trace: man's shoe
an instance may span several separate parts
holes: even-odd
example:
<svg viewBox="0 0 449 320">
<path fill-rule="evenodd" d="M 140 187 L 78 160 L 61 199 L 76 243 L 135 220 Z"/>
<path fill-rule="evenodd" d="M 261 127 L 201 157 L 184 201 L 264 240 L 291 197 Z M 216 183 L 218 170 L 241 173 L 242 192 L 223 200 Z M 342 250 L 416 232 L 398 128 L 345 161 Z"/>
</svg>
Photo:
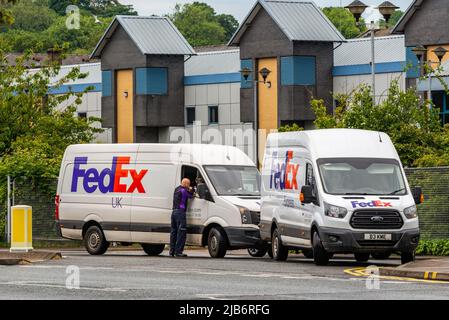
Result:
<svg viewBox="0 0 449 320">
<path fill-rule="evenodd" d="M 182 254 L 175 254 L 175 257 L 187 257 L 187 254 L 186 254 L 180 253 Z"/>
<path fill-rule="evenodd" d="M 175 255 L 175 253 L 173 252 L 169 252 L 169 256 L 174 257 Z"/>
</svg>

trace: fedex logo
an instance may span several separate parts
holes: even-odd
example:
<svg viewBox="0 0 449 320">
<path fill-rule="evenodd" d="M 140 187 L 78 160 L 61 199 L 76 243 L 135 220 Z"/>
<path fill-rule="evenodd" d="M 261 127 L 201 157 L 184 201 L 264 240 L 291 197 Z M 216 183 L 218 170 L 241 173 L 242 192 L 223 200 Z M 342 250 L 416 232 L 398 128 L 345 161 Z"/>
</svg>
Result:
<svg viewBox="0 0 449 320">
<path fill-rule="evenodd" d="M 299 169 L 299 164 L 294 164 L 290 162 L 293 158 L 293 151 L 287 151 L 283 163 L 273 163 L 271 170 L 270 185 L 270 189 L 274 188 L 282 190 L 286 189 L 289 190 L 298 190 L 297 176 Z M 273 159 L 277 157 L 277 152 L 273 152 Z"/>
<path fill-rule="evenodd" d="M 362 207 L 392 207 L 391 203 L 389 202 L 383 202 L 379 200 L 373 200 L 375 201 L 367 202 L 351 201 L 352 206 L 353 208 Z"/>
<path fill-rule="evenodd" d="M 95 168 L 84 169 L 82 166 L 86 165 L 88 161 L 88 157 L 75 157 L 75 161 L 72 179 L 71 192 L 77 192 L 79 179 L 81 179 L 84 190 L 88 193 L 94 193 L 97 189 L 102 193 L 132 193 L 136 191 L 139 193 L 145 193 L 145 190 L 142 184 L 143 177 L 147 174 L 148 170 L 144 169 L 139 172 L 135 170 L 126 169 L 121 166 L 130 164 L 130 157 L 113 157 L 112 166 L 111 168 L 105 168 L 100 172 Z M 129 186 L 121 182 L 120 180 L 129 176 L 132 178 L 133 182 Z"/>
</svg>

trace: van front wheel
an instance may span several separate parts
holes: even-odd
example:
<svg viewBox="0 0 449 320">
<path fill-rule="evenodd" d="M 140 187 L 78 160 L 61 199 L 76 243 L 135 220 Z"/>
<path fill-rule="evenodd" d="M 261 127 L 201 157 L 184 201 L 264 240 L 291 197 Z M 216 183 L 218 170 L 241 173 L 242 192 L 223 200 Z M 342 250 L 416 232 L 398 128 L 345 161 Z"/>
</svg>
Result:
<svg viewBox="0 0 449 320">
<path fill-rule="evenodd" d="M 84 243 L 85 247 L 89 254 L 94 255 L 102 255 L 106 252 L 109 247 L 110 243 L 106 240 L 103 232 L 99 227 L 94 225 L 94 226 L 89 227 L 84 236 Z"/>
<path fill-rule="evenodd" d="M 164 251 L 165 247 L 165 245 L 163 244 L 150 244 L 142 243 L 141 246 L 145 253 L 150 256 L 156 256 L 160 254 Z"/>
<path fill-rule="evenodd" d="M 225 235 L 219 230 L 215 228 L 212 228 L 209 233 L 208 240 L 208 250 L 211 257 L 216 258 L 222 258 L 226 255 L 227 249 L 227 243 Z"/>
<path fill-rule="evenodd" d="M 322 243 L 319 235 L 316 231 L 313 235 L 313 256 L 315 264 L 319 266 L 323 266 L 328 264 L 329 262 L 330 256 L 328 252 L 325 249 Z"/>
</svg>

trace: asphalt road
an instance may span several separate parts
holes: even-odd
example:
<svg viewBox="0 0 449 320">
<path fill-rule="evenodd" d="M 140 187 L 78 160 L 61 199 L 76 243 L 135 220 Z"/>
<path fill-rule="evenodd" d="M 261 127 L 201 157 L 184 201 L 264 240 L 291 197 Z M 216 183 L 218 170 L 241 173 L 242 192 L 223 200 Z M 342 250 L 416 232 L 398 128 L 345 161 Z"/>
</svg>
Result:
<svg viewBox="0 0 449 320">
<path fill-rule="evenodd" d="M 72 251 L 62 252 L 65 259 L 30 265 L 14 266 L 0 266 L 0 299 L 185 299 L 353 299 L 449 299 L 449 283 L 439 283 L 380 278 L 378 290 L 372 285 L 367 288 L 367 278 L 354 275 L 347 270 L 374 264 L 394 266 L 400 264 L 398 259 L 383 261 L 371 261 L 366 264 L 357 263 L 347 256 L 337 257 L 326 267 L 318 267 L 301 255 L 294 255 L 286 262 L 275 262 L 268 258 L 253 258 L 241 251 L 230 253 L 223 259 L 210 259 L 206 250 L 188 251 L 189 258 L 172 258 L 167 256 L 149 257 L 141 251 L 109 251 L 105 256 L 93 257 L 82 251 Z M 76 286 L 76 278 L 68 266 L 77 266 L 79 270 L 79 289 L 67 289 L 66 282 Z"/>
</svg>

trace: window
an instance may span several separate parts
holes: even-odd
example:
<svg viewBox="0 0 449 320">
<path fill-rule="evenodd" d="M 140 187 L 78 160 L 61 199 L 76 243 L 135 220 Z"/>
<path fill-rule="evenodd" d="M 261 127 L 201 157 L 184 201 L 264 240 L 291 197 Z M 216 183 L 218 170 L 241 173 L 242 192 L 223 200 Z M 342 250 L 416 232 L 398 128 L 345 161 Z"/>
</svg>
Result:
<svg viewBox="0 0 449 320">
<path fill-rule="evenodd" d="M 189 125 L 193 125 L 193 124 L 196 119 L 196 115 L 195 108 L 193 107 L 188 107 L 186 110 L 186 124 Z"/>
<path fill-rule="evenodd" d="M 209 124 L 217 124 L 219 122 L 218 107 L 219 106 L 210 106 L 209 109 Z"/>
<path fill-rule="evenodd" d="M 168 94 L 168 68 L 136 68 L 136 95 L 164 95 Z"/>
<path fill-rule="evenodd" d="M 309 163 L 307 163 L 306 168 L 306 177 L 305 185 L 313 187 L 312 188 L 312 194 L 315 199 L 313 203 L 316 205 L 319 205 L 317 188 L 316 184 L 315 175 L 314 177 L 313 166 Z"/>
<path fill-rule="evenodd" d="M 433 91 L 432 94 L 432 101 L 435 107 L 439 109 L 440 115 L 440 119 L 443 125 L 449 123 L 449 96 L 443 91 Z"/>
<path fill-rule="evenodd" d="M 285 86 L 292 85 L 316 85 L 316 60 L 315 56 L 288 56 L 286 57 L 281 57 L 281 85 Z"/>
<path fill-rule="evenodd" d="M 87 118 L 87 113 L 85 112 L 79 112 L 78 114 L 78 118 L 85 119 Z"/>
<path fill-rule="evenodd" d="M 106 70 L 107 71 L 102 71 L 102 95 L 103 97 L 107 97 L 112 96 L 112 71 Z"/>
</svg>

